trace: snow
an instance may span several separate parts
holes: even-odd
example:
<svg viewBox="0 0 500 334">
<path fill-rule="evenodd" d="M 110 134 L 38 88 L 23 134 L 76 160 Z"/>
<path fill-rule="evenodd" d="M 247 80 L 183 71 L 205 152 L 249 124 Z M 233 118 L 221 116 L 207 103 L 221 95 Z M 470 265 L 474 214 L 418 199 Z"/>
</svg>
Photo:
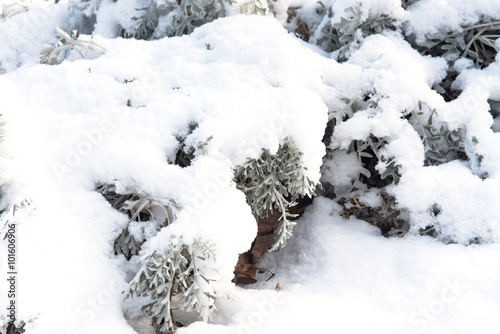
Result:
<svg viewBox="0 0 500 334">
<path fill-rule="evenodd" d="M 178 331 L 182 334 L 206 332 L 211 333 L 270 333 L 278 331 L 289 333 L 336 331 L 346 333 L 466 333 L 470 332 L 495 333 L 499 325 L 496 314 L 500 310 L 498 294 L 499 290 L 495 283 L 500 267 L 496 260 L 499 249 L 497 244 L 478 247 L 468 247 L 457 245 L 446 245 L 430 238 L 385 239 L 380 237 L 378 229 L 365 222 L 354 219 L 345 220 L 339 216 L 341 209 L 334 201 L 319 197 L 299 222 L 295 232 L 301 238 L 293 238 L 287 248 L 280 252 L 271 254 L 258 264 L 262 268 L 274 268 L 276 276 L 272 281 L 260 283 L 252 290 L 239 290 L 234 299 L 220 304 L 219 308 L 224 317 L 214 319 L 216 324 L 209 325 L 200 323 Z M 273 291 L 278 281 L 281 287 L 281 291 Z"/>
<path fill-rule="evenodd" d="M 325 52 L 285 31 L 287 0 L 274 5 L 278 18 L 234 15 L 206 24 L 187 36 L 148 41 L 116 38 L 118 25 L 126 28 L 137 1 L 101 2 L 93 41 L 107 51 L 82 60 L 75 51 L 58 66 L 39 65 L 39 52 L 46 43 L 55 43 L 55 27 L 69 28 L 68 6 L 34 0 L 27 11 L 0 22 L 0 111 L 4 125 L 0 164 L 3 207 L 29 197 L 36 211 L 18 218 L 19 319 L 30 320 L 26 333 L 141 333 L 149 333 L 135 301 L 124 301 L 122 293 L 138 268 L 141 256 L 166 249 L 172 240 L 209 240 L 215 245 L 216 261 L 203 272 L 211 278 L 219 297 L 211 324 L 195 320 L 177 333 L 302 333 L 306 332 L 375 333 L 496 333 L 500 325 L 497 317 L 500 307 L 499 275 L 500 209 L 500 139 L 498 119 L 492 120 L 487 99 L 500 99 L 500 59 L 483 70 L 473 69 L 467 60 L 454 65 L 460 73 L 455 85 L 463 94 L 449 103 L 431 88 L 446 76 L 447 61 L 418 54 L 397 31 L 365 38 L 346 63 L 339 64 Z M 260 283 L 247 288 L 235 287 L 231 281 L 238 254 L 248 250 L 258 230 L 245 197 L 233 183 L 233 168 L 259 156 L 263 147 L 275 153 L 285 137 L 291 137 L 301 152 L 308 177 L 314 182 L 329 182 L 338 194 L 348 192 L 361 167 L 356 155 L 345 152 L 352 140 L 364 140 L 371 135 L 387 139 L 382 155 L 395 160 L 400 167 L 401 181 L 387 189 L 412 219 L 410 232 L 403 238 L 383 238 L 378 228 L 352 217 L 345 219 L 341 207 L 331 199 L 318 196 L 300 220 L 286 249 L 266 255 L 257 265 L 276 273 L 272 280 L 259 273 Z M 398 1 L 363 1 L 363 20 L 385 14 L 405 23 L 403 30 L 419 40 L 444 28 L 454 31 L 486 14 L 499 19 L 500 7 L 496 1 L 418 1 L 405 12 Z M 94 190 L 97 185 L 115 183 L 118 190 L 137 189 L 155 198 L 174 201 L 180 208 L 174 223 L 156 233 L 152 224 L 144 231 L 130 224 L 131 234 L 148 237 L 139 255 L 129 262 L 113 253 L 114 241 L 129 221 Z M 435 107 L 443 125 L 466 132 L 466 150 L 469 157 L 482 157 L 481 163 L 452 161 L 438 166 L 424 166 L 424 145 L 405 115 L 417 109 L 420 102 L 426 105 L 423 118 Z M 322 141 L 326 123 L 353 98 L 363 101 L 367 95 L 376 103 L 376 108 L 361 110 L 335 128 L 331 146 L 341 148 L 324 160 L 326 149 Z M 173 165 L 180 137 L 197 155 L 188 168 Z M 335 23 L 356 0 L 325 1 L 333 10 Z M 375 206 L 382 204 L 378 191 L 361 193 L 360 201 Z M 315 3 L 295 0 L 290 5 L 304 5 L 304 17 L 314 21 Z M 432 225 L 441 233 L 438 239 L 419 236 L 419 231 Z M 5 247 L 1 240 L 0 271 L 6 277 Z M 5 310 L 8 302 L 2 295 L 0 309 Z M 6 316 L 0 311 L 0 330 Z M 480 239 L 482 245 L 468 245 Z"/>
<path fill-rule="evenodd" d="M 20 298 L 24 318 L 40 313 L 40 325 L 33 333 L 62 330 L 55 323 L 45 328 L 43 319 L 55 318 L 58 311 L 57 305 L 66 305 L 64 313 L 58 313 L 64 319 L 71 319 L 79 304 L 107 284 L 105 277 L 118 276 L 123 287 L 125 276 L 119 269 L 119 261 L 110 257 L 112 241 L 124 226 L 124 217 L 113 210 L 93 188 L 97 184 L 118 182 L 123 188 L 136 187 L 153 196 L 172 199 L 182 207 L 175 223 L 149 240 L 142 248 L 142 256 L 156 250 L 164 250 L 171 238 L 181 236 L 187 244 L 199 237 L 212 241 L 217 246 L 217 267 L 210 278 L 217 279 L 219 293 L 231 288 L 234 265 L 239 254 L 248 249 L 256 234 L 256 225 L 243 193 L 237 190 L 232 182 L 232 168 L 252 157 L 259 157 L 262 147 L 276 152 L 279 142 L 291 135 L 302 152 L 308 175 L 316 183 L 319 179 L 319 171 L 325 150 L 321 142 L 323 127 L 327 120 L 327 108 L 313 88 L 321 87 L 321 63 L 326 61 L 293 39 L 276 21 L 254 17 L 237 17 L 215 22 L 184 38 L 165 39 L 150 43 L 127 40 L 107 40 L 96 36 L 96 42 L 107 49 L 107 53 L 94 60 L 67 61 L 58 66 L 23 67 L 2 78 L 3 91 L 10 92 L 2 101 L 2 110 L 9 125 L 4 131 L 9 144 L 4 151 L 3 167 L 15 188 L 14 193 L 29 194 L 40 209 L 35 219 L 23 223 L 28 232 L 22 234 L 28 247 L 20 260 L 24 277 L 39 276 L 38 282 L 47 288 L 39 292 L 27 288 Z M 189 169 L 167 164 L 167 157 L 173 157 L 178 144 L 175 135 L 184 132 L 193 121 L 199 125 L 186 139 L 187 146 L 207 144 Z M 53 263 L 65 263 L 57 280 L 51 275 L 37 275 L 44 258 L 49 258 L 51 254 L 60 254 Z M 98 319 L 112 318 L 124 324 L 124 320 L 102 311 L 92 324 L 81 324 L 82 332 L 91 331 Z M 51 291 L 65 291 L 43 306 L 27 302 L 33 298 L 46 302 Z M 112 296 L 115 302 L 108 312 L 119 311 L 120 291 L 114 289 Z M 52 233 L 66 236 L 57 242 L 50 243 Z M 254 34 L 247 36 L 246 31 L 253 25 Z M 77 293 L 70 293 L 75 287 L 83 284 Z M 277 48 L 264 48 L 257 45 L 275 45 Z"/>
<path fill-rule="evenodd" d="M 408 34 L 415 34 L 418 43 L 425 41 L 426 35 L 438 34 L 440 31 L 451 32 L 463 31 L 461 27 L 476 23 L 483 16 L 496 20 L 500 19 L 500 2 L 493 0 L 481 0 L 477 1 L 459 0 L 420 0 L 408 8 L 409 16 L 408 14 L 406 32 Z"/>
<path fill-rule="evenodd" d="M 414 217 L 414 223 L 411 228 L 417 230 L 435 224 L 433 215 L 429 212 L 429 208 L 436 204 L 440 210 L 438 223 L 444 235 L 459 243 L 468 243 L 473 237 L 479 237 L 487 243 L 498 239 L 498 199 L 498 179 L 488 179 L 483 181 L 477 176 L 472 174 L 469 168 L 458 162 L 452 162 L 439 166 L 431 167 L 405 174 L 394 191 L 400 205 L 408 208 Z M 459 178 L 460 191 L 457 191 L 455 182 L 451 182 L 450 178 Z M 460 220 L 460 224 L 455 223 Z"/>
<path fill-rule="evenodd" d="M 55 4 L 42 1 L 34 1 L 33 5 L 30 4 L 30 8 L 27 12 L 9 17 L 8 21 L 2 22 L 0 38 L 0 43 L 2 47 L 0 50 L 0 74 L 12 71 L 22 65 L 34 64 L 38 63 L 38 54 L 43 48 L 43 44 L 55 43 L 54 32 L 56 27 L 64 25 L 67 9 L 61 6 L 55 6 Z M 1 1 L 0 4 L 11 4 L 11 1 Z"/>
</svg>

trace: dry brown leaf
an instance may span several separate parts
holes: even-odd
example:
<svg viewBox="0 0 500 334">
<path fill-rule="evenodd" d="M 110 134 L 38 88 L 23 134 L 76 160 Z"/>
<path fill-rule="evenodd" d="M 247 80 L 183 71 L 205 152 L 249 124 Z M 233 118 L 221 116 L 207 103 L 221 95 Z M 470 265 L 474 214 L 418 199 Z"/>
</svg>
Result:
<svg viewBox="0 0 500 334">
<path fill-rule="evenodd" d="M 234 271 L 235 277 L 233 280 L 236 284 L 252 284 L 257 282 L 256 278 L 255 280 L 257 269 L 254 264 L 237 264 Z"/>
<path fill-rule="evenodd" d="M 279 220 L 281 216 L 281 214 L 278 210 L 274 210 L 271 212 L 269 212 L 267 217 L 259 217 L 258 222 L 258 230 L 257 234 L 258 236 L 263 235 L 273 234 L 276 229 L 278 228 L 279 224 Z"/>
<path fill-rule="evenodd" d="M 270 248 L 274 245 L 274 234 L 267 234 L 269 235 L 265 235 L 257 236 L 254 242 L 254 245 L 251 250 L 252 260 L 252 264 L 256 264 L 259 259 L 263 257 L 262 256 L 268 252 Z"/>
</svg>

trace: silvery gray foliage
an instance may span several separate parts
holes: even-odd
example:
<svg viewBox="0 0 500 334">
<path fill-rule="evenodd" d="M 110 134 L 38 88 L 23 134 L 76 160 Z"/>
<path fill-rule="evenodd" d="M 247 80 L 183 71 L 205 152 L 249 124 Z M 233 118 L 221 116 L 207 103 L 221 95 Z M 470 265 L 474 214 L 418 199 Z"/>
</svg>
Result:
<svg viewBox="0 0 500 334">
<path fill-rule="evenodd" d="M 227 6 L 232 4 L 233 0 L 169 0 L 163 1 L 151 0 L 143 7 L 137 9 L 138 15 L 131 18 L 135 22 L 134 27 L 123 31 L 122 35 L 125 37 L 131 37 L 139 39 L 150 39 L 166 37 L 179 36 L 189 34 L 196 28 L 204 24 L 225 16 Z"/>
<path fill-rule="evenodd" d="M 438 165 L 453 160 L 467 158 L 465 151 L 465 130 L 460 128 L 455 130 L 451 130 L 440 120 L 436 109 L 431 109 L 421 101 L 419 104 L 419 111 L 413 113 L 409 121 L 418 133 L 422 140 L 424 146 L 425 156 L 425 165 Z"/>
<path fill-rule="evenodd" d="M 353 140 L 347 150 L 350 153 L 355 152 L 361 165 L 360 174 L 353 181 L 353 189 L 364 190 L 368 190 L 368 186 L 373 187 L 382 187 L 391 184 L 398 184 L 401 175 L 398 171 L 400 166 L 391 158 L 385 157 L 381 152 L 384 147 L 388 142 L 385 138 L 379 138 L 371 135 L 364 140 Z M 375 173 L 376 169 L 375 168 L 380 161 L 385 164 L 383 173 Z"/>
<path fill-rule="evenodd" d="M 339 51 L 338 60 L 347 60 L 352 49 L 356 47 L 361 39 L 373 34 L 379 34 L 386 30 L 397 30 L 398 24 L 396 20 L 384 14 L 378 17 L 370 17 L 365 21 L 362 20 L 362 3 L 358 2 L 356 5 L 345 9 L 346 16 L 341 17 L 341 21 L 334 24 L 330 23 L 334 13 L 331 7 L 328 10 L 316 32 L 316 44 L 328 52 Z"/>
<path fill-rule="evenodd" d="M 114 208 L 126 214 L 129 218 L 129 224 L 123 230 L 115 241 L 114 250 L 116 254 L 122 254 L 128 259 L 135 255 L 138 255 L 142 244 L 146 240 L 147 236 L 155 233 L 165 226 L 173 222 L 179 209 L 175 202 L 171 200 L 152 196 L 139 189 L 126 189 L 117 194 L 116 185 L 103 185 L 97 189 L 110 203 Z M 131 230 L 133 226 L 135 229 Z"/>
<path fill-rule="evenodd" d="M 246 14 L 250 15 L 252 14 L 257 15 L 261 15 L 265 16 L 267 12 L 267 6 L 263 4 L 261 0 L 251 0 L 246 2 L 242 5 L 241 10 L 240 10 L 242 14 Z"/>
<path fill-rule="evenodd" d="M 388 184 L 398 183 L 400 178 L 399 166 L 393 158 L 384 156 L 381 152 L 384 147 L 388 142 L 386 138 L 379 138 L 371 135 L 363 140 L 353 140 L 347 149 L 347 153 L 355 153 L 361 166 L 360 172 L 352 181 L 352 187 L 351 192 L 358 190 L 366 191 L 370 187 L 382 187 Z M 345 107 L 337 111 L 330 112 L 329 118 L 333 122 L 331 126 L 333 127 L 351 118 L 358 111 L 371 109 L 375 111 L 378 108 L 380 95 L 374 87 L 372 91 L 363 98 L 353 98 L 346 102 Z M 380 163 L 384 163 L 384 171 L 381 173 L 376 172 L 376 166 Z M 332 146 L 328 148 L 329 153 L 341 148 Z M 325 158 L 328 159 L 330 155 Z"/>
<path fill-rule="evenodd" d="M 348 100 L 343 108 L 339 110 L 329 112 L 329 119 L 334 121 L 333 126 L 337 125 L 348 119 L 352 118 L 354 114 L 359 111 L 364 110 L 371 108 L 375 108 L 378 106 L 377 93 L 376 89 L 374 87 L 373 90 L 370 94 L 366 95 L 364 99 L 358 98 L 352 98 Z"/>
<path fill-rule="evenodd" d="M 480 22 L 472 25 L 462 27 L 460 31 L 440 31 L 436 33 L 427 35 L 425 41 L 421 43 L 417 43 L 413 41 L 412 45 L 422 53 L 434 56 L 441 56 L 452 62 L 462 57 L 465 57 L 473 60 L 476 68 L 483 68 L 495 61 L 495 57 L 499 50 L 499 47 L 495 43 L 500 36 L 500 20 L 493 20 L 487 17 L 483 17 Z"/>
<path fill-rule="evenodd" d="M 141 296 L 149 298 L 150 302 L 142 307 L 144 314 L 153 320 L 158 333 L 173 333 L 177 327 L 172 313 L 174 308 L 173 297 L 177 300 L 177 308 L 184 311 L 196 311 L 206 322 L 210 317 L 211 312 L 215 309 L 216 293 L 210 284 L 212 280 L 204 276 L 199 267 L 201 263 L 215 260 L 214 245 L 209 242 L 204 242 L 196 239 L 190 246 L 181 242 L 174 244 L 169 244 L 167 252 L 154 252 L 146 258 L 143 265 L 130 284 L 127 297 Z"/>
<path fill-rule="evenodd" d="M 81 12 L 84 16 L 89 17 L 90 17 L 96 14 L 99 8 L 101 0 L 70 0 L 69 5 L 70 10 L 74 12 Z"/>
<path fill-rule="evenodd" d="M 295 200 L 305 196 L 311 197 L 315 196 L 315 184 L 304 175 L 307 168 L 303 165 L 301 158 L 302 154 L 291 138 L 287 137 L 280 146 L 276 154 L 272 154 L 268 149 L 263 149 L 260 157 L 256 159 L 248 159 L 245 164 L 235 169 L 235 181 L 238 189 L 245 193 L 247 201 L 256 217 L 265 217 L 272 211 L 276 209 L 281 213 L 281 223 L 277 231 L 278 239 L 270 251 L 273 251 L 285 246 L 288 239 L 292 236 L 292 232 L 296 223 L 290 220 L 298 215 L 289 213 L 289 209 L 297 204 Z"/>
<path fill-rule="evenodd" d="M 140 14 L 131 18 L 137 23 L 132 34 L 125 32 L 124 35 L 126 37 L 133 37 L 139 39 L 147 39 L 152 37 L 158 24 L 160 13 L 160 9 L 159 9 L 156 1 L 151 1 L 149 6 L 137 9 Z M 172 5 L 172 11 L 174 8 Z"/>
</svg>

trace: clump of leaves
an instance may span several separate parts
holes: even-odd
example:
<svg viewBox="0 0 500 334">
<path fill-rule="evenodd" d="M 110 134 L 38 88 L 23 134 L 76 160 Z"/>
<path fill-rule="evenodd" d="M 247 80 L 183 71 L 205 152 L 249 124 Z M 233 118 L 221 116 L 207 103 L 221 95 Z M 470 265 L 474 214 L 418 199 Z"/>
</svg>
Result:
<svg viewBox="0 0 500 334">
<path fill-rule="evenodd" d="M 96 13 L 99 8 L 101 0 L 70 0 L 70 4 L 69 5 L 71 10 L 75 11 L 77 10 L 83 13 L 85 17 L 90 17 L 96 14 Z"/>
<path fill-rule="evenodd" d="M 256 159 L 248 159 L 245 164 L 235 169 L 235 181 L 238 189 L 244 192 L 256 218 L 265 217 L 276 208 L 281 214 L 280 218 L 281 222 L 277 230 L 278 240 L 269 251 L 273 251 L 286 246 L 286 242 L 292 235 L 293 228 L 296 224 L 293 220 L 298 215 L 290 213 L 290 208 L 297 204 L 295 200 L 306 196 L 311 197 L 315 196 L 315 184 L 305 174 L 306 167 L 302 164 L 301 153 L 291 138 L 287 137 L 280 146 L 276 154 L 272 154 L 268 149 L 264 149 L 260 157 Z"/>
<path fill-rule="evenodd" d="M 137 9 L 139 15 L 131 18 L 136 22 L 134 29 L 121 32 L 122 36 L 127 38 L 148 39 L 178 36 L 189 34 L 196 28 L 204 24 L 226 15 L 226 4 L 230 5 L 234 2 L 231 0 L 183 0 L 175 1 L 171 0 L 159 3 L 155 0 L 151 0 L 147 6 Z M 166 24 L 160 24 L 160 21 L 166 22 Z"/>
<path fill-rule="evenodd" d="M 57 36 L 61 39 L 55 45 L 47 45 L 40 53 L 40 63 L 44 64 L 53 65 L 59 64 L 67 55 L 68 50 L 76 50 L 82 58 L 86 58 L 89 51 L 95 51 L 104 53 L 105 49 L 94 42 L 92 36 L 92 39 L 88 41 L 79 39 L 76 30 L 72 31 L 71 36 L 60 28 L 56 28 Z"/>
<path fill-rule="evenodd" d="M 386 157 L 380 152 L 388 143 L 387 139 L 371 135 L 363 140 L 353 140 L 347 149 L 347 153 L 355 153 L 361 167 L 359 175 L 353 179 L 351 192 L 357 190 L 365 191 L 372 187 L 381 188 L 391 184 L 398 184 L 400 177 L 399 166 L 393 158 Z M 353 117 L 356 112 L 369 109 L 377 109 L 379 102 L 379 96 L 375 87 L 372 92 L 366 95 L 363 99 L 357 98 L 350 99 L 342 109 L 330 113 L 330 120 L 324 133 L 332 134 L 335 126 Z M 327 160 L 330 155 L 329 153 L 341 148 L 336 146 L 327 148 Z M 383 162 L 383 171 L 380 173 L 376 168 Z M 325 143 L 330 147 L 330 142 L 329 138 L 323 138 Z"/>
<path fill-rule="evenodd" d="M 409 121 L 421 137 L 425 153 L 425 166 L 438 165 L 455 159 L 468 160 L 465 150 L 465 130 L 461 128 L 454 130 L 450 130 L 444 123 L 440 121 L 436 109 L 431 109 L 423 103 L 419 101 L 419 111 L 412 113 Z"/>
<path fill-rule="evenodd" d="M 473 60 L 476 68 L 483 68 L 495 61 L 495 57 L 499 50 L 495 43 L 500 36 L 500 20 L 495 21 L 485 16 L 479 23 L 464 27 L 459 31 L 450 31 L 446 32 L 442 31 L 428 36 L 425 42 L 415 46 L 424 54 L 429 54 L 433 56 L 442 56 L 451 61 L 453 61 L 461 57 L 465 57 Z"/>
<path fill-rule="evenodd" d="M 149 6 L 137 9 L 137 11 L 141 11 L 143 15 L 132 17 L 132 20 L 136 21 L 137 25 L 133 34 L 125 34 L 125 37 L 133 37 L 139 39 L 146 39 L 151 38 L 158 24 L 160 13 L 160 9 L 159 9 L 156 1 L 151 1 Z"/>
<path fill-rule="evenodd" d="M 154 197 L 136 189 L 126 189 L 118 194 L 115 185 L 103 185 L 97 189 L 114 208 L 126 214 L 129 218 L 129 224 L 122 231 L 115 241 L 114 248 L 115 254 L 123 254 L 129 261 L 133 255 L 138 255 L 142 245 L 146 240 L 147 236 L 155 233 L 175 220 L 179 208 L 174 202 L 168 199 Z"/>
<path fill-rule="evenodd" d="M 385 158 L 380 152 L 382 149 L 388 142 L 385 138 L 380 138 L 370 135 L 366 140 L 356 140 L 352 141 L 347 151 L 349 153 L 355 152 L 362 167 L 359 176 L 353 182 L 353 188 L 361 190 L 366 190 L 370 187 L 382 188 L 390 184 L 397 184 L 401 176 L 398 171 L 399 165 L 392 159 Z M 381 175 L 376 168 L 380 161 L 386 164 L 384 170 Z"/>
<path fill-rule="evenodd" d="M 157 333 L 174 333 L 176 329 L 176 323 L 172 312 L 174 308 L 173 298 L 177 300 L 178 309 L 185 311 L 196 311 L 206 322 L 210 317 L 210 313 L 215 309 L 216 293 L 210 284 L 212 280 L 203 275 L 199 267 L 201 263 L 215 260 L 214 244 L 196 239 L 192 244 L 188 245 L 180 242 L 176 244 L 170 243 L 166 252 L 154 252 L 146 258 L 143 265 L 130 284 L 127 297 L 139 296 L 148 298 L 150 302 L 142 307 L 144 314 L 152 319 L 157 329 Z"/>
<path fill-rule="evenodd" d="M 173 162 L 177 165 L 184 167 L 190 166 L 192 161 L 196 156 L 198 154 L 202 154 L 206 153 L 206 148 L 207 146 L 213 138 L 213 136 L 208 136 L 204 142 L 200 141 L 195 145 L 188 145 L 186 142 L 188 137 L 197 129 L 199 125 L 195 122 L 190 122 L 186 130 L 181 132 L 176 135 L 176 138 L 179 144 L 175 153 L 175 159 Z"/>
<path fill-rule="evenodd" d="M 257 15 L 261 15 L 265 16 L 267 11 L 267 7 L 263 4 L 261 0 L 249 0 L 242 5 L 241 9 L 241 13 L 244 14 L 250 15 L 252 14 Z"/>
<path fill-rule="evenodd" d="M 365 221 L 377 227 L 381 230 L 383 236 L 388 237 L 402 237 L 410 230 L 409 215 L 405 210 L 398 209 L 397 206 L 396 198 L 390 195 L 384 190 L 380 191 L 380 196 L 382 200 L 382 205 L 375 207 L 373 207 L 366 205 L 359 200 L 359 194 L 349 198 L 342 198 L 337 202 L 342 205 L 344 209 L 345 218 L 348 218 L 352 216 Z"/>
<path fill-rule="evenodd" d="M 484 68 L 495 61 L 495 58 L 499 50 L 496 40 L 500 37 L 500 20 L 493 20 L 488 17 L 483 17 L 478 23 L 463 27 L 458 31 L 440 31 L 434 34 L 429 34 L 424 42 L 418 44 L 410 35 L 409 42 L 422 54 L 437 57 L 444 57 L 450 64 L 448 71 L 447 76 L 442 83 L 433 85 L 437 92 L 444 96 L 447 101 L 455 99 L 460 93 L 452 90 L 452 84 L 458 75 L 453 66 L 454 62 L 461 58 L 467 58 L 472 60 L 476 68 Z"/>
<path fill-rule="evenodd" d="M 348 17 L 342 17 L 340 22 L 334 24 L 330 23 L 333 16 L 333 11 L 331 7 L 329 8 L 323 24 L 320 25 L 316 40 L 318 45 L 328 52 L 339 51 L 338 61 L 347 60 L 352 48 L 358 44 L 360 38 L 364 38 L 370 35 L 382 33 L 385 30 L 397 30 L 397 22 L 392 18 L 385 14 L 378 17 L 369 17 L 366 21 L 362 21 L 362 3 L 357 3 L 357 5 L 345 9 Z"/>
</svg>

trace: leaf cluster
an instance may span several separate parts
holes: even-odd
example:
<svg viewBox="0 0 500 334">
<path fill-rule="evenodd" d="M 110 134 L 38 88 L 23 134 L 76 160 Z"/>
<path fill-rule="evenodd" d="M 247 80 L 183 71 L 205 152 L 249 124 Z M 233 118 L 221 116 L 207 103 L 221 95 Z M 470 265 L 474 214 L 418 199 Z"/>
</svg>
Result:
<svg viewBox="0 0 500 334">
<path fill-rule="evenodd" d="M 474 61 L 475 68 L 483 68 L 495 61 L 495 57 L 499 50 L 499 47 L 495 43 L 500 36 L 500 20 L 493 20 L 485 16 L 481 21 L 476 24 L 463 27 L 460 31 L 441 31 L 437 33 L 428 35 L 426 40 L 422 43 L 414 46 L 423 54 L 428 54 L 436 57 L 441 56 L 451 61 L 453 61 L 461 57 L 465 57 Z"/>
<path fill-rule="evenodd" d="M 135 26 L 130 30 L 122 30 L 122 37 L 141 39 L 153 39 L 157 38 L 179 36 L 189 34 L 196 28 L 204 24 L 225 16 L 226 12 L 225 1 L 229 6 L 234 2 L 231 0 L 188 0 L 168 1 L 161 4 L 155 0 L 151 0 L 147 6 L 136 9 L 139 15 L 131 18 L 135 22 Z M 170 22 L 166 27 L 158 24 L 162 20 Z"/>
<path fill-rule="evenodd" d="M 75 12 L 78 11 L 82 13 L 85 17 L 90 17 L 96 14 L 101 2 L 101 0 L 70 0 L 69 6 L 71 11 Z"/>
<path fill-rule="evenodd" d="M 215 308 L 216 294 L 210 284 L 211 280 L 202 275 L 198 267 L 198 263 L 214 259 L 214 244 L 197 240 L 190 245 L 181 243 L 177 245 L 170 244 L 165 252 L 154 252 L 147 257 L 143 265 L 130 284 L 127 297 L 141 296 L 150 298 L 150 302 L 141 308 L 147 317 L 152 318 L 157 328 L 157 333 L 174 333 L 176 326 L 173 315 L 173 308 L 172 298 L 175 297 L 182 302 L 179 309 L 186 311 L 197 311 L 205 321 L 209 318 L 210 314 Z"/>
<path fill-rule="evenodd" d="M 302 154 L 291 138 L 287 137 L 280 146 L 276 154 L 272 154 L 268 149 L 263 149 L 260 157 L 256 159 L 248 159 L 245 164 L 235 169 L 235 181 L 238 189 L 245 193 L 247 201 L 256 217 L 265 217 L 276 208 L 281 214 L 281 223 L 277 230 L 278 240 L 270 251 L 273 251 L 286 246 L 286 242 L 292 235 L 293 227 L 297 224 L 290 220 L 297 216 L 288 210 L 295 205 L 298 198 L 306 196 L 311 197 L 315 196 L 315 184 L 305 174 L 306 168 L 303 164 L 301 158 Z"/>
<path fill-rule="evenodd" d="M 347 60 L 352 48 L 358 44 L 360 38 L 364 38 L 370 35 L 382 33 L 385 30 L 397 30 L 397 21 L 384 13 L 378 17 L 370 17 L 364 21 L 362 19 L 362 3 L 359 3 L 344 10 L 347 15 L 342 17 L 340 22 L 332 24 L 331 19 L 334 13 L 331 7 L 327 10 L 326 20 L 324 20 L 324 24 L 319 27 L 319 32 L 316 39 L 316 44 L 328 52 L 339 51 L 339 55 L 338 60 Z"/>
<path fill-rule="evenodd" d="M 465 148 L 465 130 L 461 128 L 455 130 L 451 130 L 438 118 L 438 114 L 435 108 L 432 110 L 421 102 L 419 104 L 419 111 L 413 114 L 409 121 L 418 133 L 422 140 L 424 146 L 425 156 L 425 166 L 438 165 L 456 159 L 467 159 Z M 426 114 L 428 115 L 426 121 L 421 120 Z M 423 109 L 427 109 L 425 115 Z"/>
<path fill-rule="evenodd" d="M 122 254 L 129 260 L 133 255 L 138 255 L 142 245 L 145 242 L 144 227 L 141 234 L 132 234 L 129 229 L 132 222 L 154 222 L 157 232 L 163 227 L 173 222 L 179 209 L 174 201 L 167 199 L 154 197 L 136 189 L 128 189 L 118 194 L 115 185 L 103 185 L 97 189 L 115 209 L 126 214 L 129 218 L 129 223 L 122 231 L 115 241 L 114 246 L 115 254 Z"/>
<path fill-rule="evenodd" d="M 266 15 L 267 9 L 265 5 L 263 4 L 261 0 L 249 0 L 242 5 L 241 10 L 240 10 L 242 14 L 253 15 L 251 14 L 264 16 Z"/>
</svg>

